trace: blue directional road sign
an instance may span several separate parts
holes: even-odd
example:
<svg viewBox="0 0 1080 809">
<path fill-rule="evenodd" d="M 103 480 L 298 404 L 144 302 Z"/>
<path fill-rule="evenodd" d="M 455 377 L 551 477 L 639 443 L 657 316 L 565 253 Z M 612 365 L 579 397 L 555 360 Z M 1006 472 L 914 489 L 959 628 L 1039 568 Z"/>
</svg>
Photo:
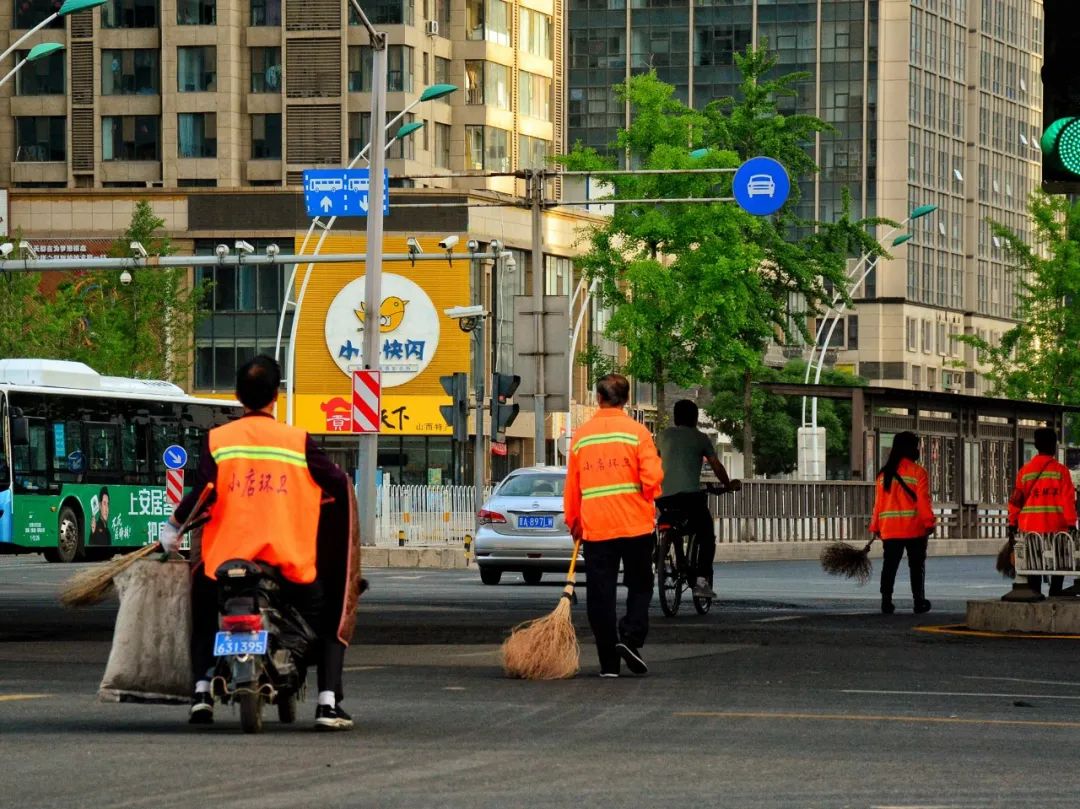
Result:
<svg viewBox="0 0 1080 809">
<path fill-rule="evenodd" d="M 342 169 L 322 169 L 304 170 L 303 175 L 303 184 L 307 215 L 312 217 L 321 216 L 368 216 L 369 169 Z M 384 169 L 384 182 L 383 211 L 384 215 L 389 214 L 389 171 Z"/>
<path fill-rule="evenodd" d="M 761 216 L 770 215 L 780 209 L 787 200 L 790 192 L 790 181 L 787 173 L 782 164 L 772 158 L 764 157 L 754 157 L 743 163 L 735 173 L 733 181 L 733 194 L 737 203 L 750 214 Z"/>
<path fill-rule="evenodd" d="M 163 452 L 163 460 L 167 469 L 176 470 L 184 468 L 188 460 L 188 455 L 185 449 L 179 445 L 171 445 Z"/>
</svg>

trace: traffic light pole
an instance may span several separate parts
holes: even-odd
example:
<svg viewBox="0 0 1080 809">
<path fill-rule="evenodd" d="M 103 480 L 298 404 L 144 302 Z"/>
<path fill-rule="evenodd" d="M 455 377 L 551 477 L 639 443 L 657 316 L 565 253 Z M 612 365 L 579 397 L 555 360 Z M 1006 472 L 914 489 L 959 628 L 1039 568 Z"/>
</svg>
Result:
<svg viewBox="0 0 1080 809">
<path fill-rule="evenodd" d="M 531 256 L 532 278 L 532 303 L 535 333 L 536 357 L 535 368 L 536 372 L 535 387 L 534 419 L 535 465 L 547 464 L 546 449 L 545 365 L 544 280 L 542 233 L 542 212 L 544 192 L 544 170 L 533 170 L 530 178 L 532 233 Z"/>
<path fill-rule="evenodd" d="M 476 342 L 473 364 L 475 402 L 475 429 L 473 483 L 474 489 L 474 515 L 478 513 L 483 503 L 483 487 L 485 479 L 485 458 L 484 405 L 485 384 L 483 322 L 481 317 L 473 335 Z"/>
</svg>

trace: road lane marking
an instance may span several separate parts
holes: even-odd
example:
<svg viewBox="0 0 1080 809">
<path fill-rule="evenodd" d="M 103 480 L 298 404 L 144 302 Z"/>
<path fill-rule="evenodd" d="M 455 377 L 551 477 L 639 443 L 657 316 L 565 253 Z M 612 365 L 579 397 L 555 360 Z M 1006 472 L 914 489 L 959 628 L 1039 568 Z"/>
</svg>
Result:
<svg viewBox="0 0 1080 809">
<path fill-rule="evenodd" d="M 1015 682 L 1022 683 L 1056 685 L 1074 687 L 1080 686 L 1080 682 L 1031 679 L 1008 677 L 979 676 L 975 675 L 963 675 L 964 679 Z"/>
<path fill-rule="evenodd" d="M 388 580 L 419 580 L 425 577 L 422 575 L 388 575 L 383 577 Z"/>
<path fill-rule="evenodd" d="M 375 670 L 385 668 L 384 666 L 378 665 L 367 665 L 365 666 L 347 666 L 342 669 L 343 672 L 354 672 Z"/>
<path fill-rule="evenodd" d="M 996 632 L 967 629 L 962 623 L 954 625 L 920 626 L 914 627 L 915 631 L 928 633 L 988 638 L 1010 638 L 1039 640 L 1044 639 L 1057 639 L 1080 640 L 1080 635 L 1074 634 L 1052 634 L 1009 632 Z"/>
<path fill-rule="evenodd" d="M 0 702 L 28 700 L 47 698 L 53 695 L 48 694 L 10 694 L 8 695 L 0 695 Z"/>
<path fill-rule="evenodd" d="M 751 622 L 759 623 L 782 622 L 804 619 L 807 616 L 801 615 L 789 615 L 785 616 L 779 616 L 759 619 L 755 619 Z"/>
<path fill-rule="evenodd" d="M 728 712 L 684 711 L 672 713 L 674 717 L 683 718 L 752 719 L 767 719 L 821 721 L 888 722 L 915 724 L 923 723 L 942 724 L 1041 727 L 1066 728 L 1075 729 L 1080 728 L 1080 722 L 1059 721 L 983 719 L 973 719 L 953 717 L 839 714 L 823 714 L 788 712 Z"/>
<path fill-rule="evenodd" d="M 1025 694 L 969 692 L 925 691 L 903 690 L 840 689 L 840 693 L 851 694 L 876 695 L 934 696 L 973 697 L 982 698 L 1041 699 L 1080 701 L 1080 696 L 1076 696 L 1041 694 Z"/>
</svg>

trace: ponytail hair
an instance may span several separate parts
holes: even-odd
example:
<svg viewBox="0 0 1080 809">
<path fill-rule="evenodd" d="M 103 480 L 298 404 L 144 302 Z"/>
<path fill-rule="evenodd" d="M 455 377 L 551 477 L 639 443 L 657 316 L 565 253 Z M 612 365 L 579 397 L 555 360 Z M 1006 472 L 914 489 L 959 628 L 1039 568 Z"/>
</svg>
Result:
<svg viewBox="0 0 1080 809">
<path fill-rule="evenodd" d="M 883 490 L 888 492 L 894 479 L 913 499 L 917 499 L 916 493 L 903 479 L 899 474 L 899 467 L 902 460 L 918 461 L 919 455 L 918 438 L 914 432 L 904 431 L 895 436 L 888 458 L 879 473 L 883 476 Z"/>
</svg>

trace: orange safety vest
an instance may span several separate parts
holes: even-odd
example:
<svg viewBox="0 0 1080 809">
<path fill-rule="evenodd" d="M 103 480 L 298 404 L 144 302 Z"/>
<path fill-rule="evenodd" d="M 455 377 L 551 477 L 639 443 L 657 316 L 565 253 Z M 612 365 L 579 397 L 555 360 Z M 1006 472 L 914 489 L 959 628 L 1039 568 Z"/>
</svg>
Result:
<svg viewBox="0 0 1080 809">
<path fill-rule="evenodd" d="M 286 580 L 298 583 L 312 583 L 316 577 L 316 542 L 322 492 L 308 470 L 306 455 L 307 434 L 304 430 L 282 424 L 270 417 L 252 416 L 212 429 L 209 434 L 209 449 L 217 466 L 216 501 L 211 509 L 211 520 L 203 530 L 202 549 L 206 575 L 213 579 L 217 566 L 230 559 L 258 560 L 278 567 Z"/>
<path fill-rule="evenodd" d="M 1017 476 L 1015 487 L 1009 499 L 1008 508 L 1009 525 L 1025 532 L 1048 533 L 1063 531 L 1076 526 L 1077 518 L 1075 491 L 1069 470 L 1052 456 L 1038 455 L 1021 468 Z"/>
<path fill-rule="evenodd" d="M 580 521 L 584 541 L 599 541 L 650 534 L 654 531 L 655 498 L 660 495 L 663 472 L 661 462 L 651 435 L 645 427 L 632 419 L 620 408 L 602 408 L 574 434 L 568 464 L 567 479 L 564 494 L 564 513 L 568 526 Z"/>
<path fill-rule="evenodd" d="M 882 540 L 920 538 L 930 533 L 936 524 L 930 499 L 928 474 L 925 469 L 913 461 L 903 459 L 898 468 L 899 476 L 915 494 L 914 499 L 896 479 L 892 481 L 889 491 L 884 490 L 884 475 L 879 474 L 876 483 L 876 494 L 870 531 L 881 536 Z"/>
</svg>

